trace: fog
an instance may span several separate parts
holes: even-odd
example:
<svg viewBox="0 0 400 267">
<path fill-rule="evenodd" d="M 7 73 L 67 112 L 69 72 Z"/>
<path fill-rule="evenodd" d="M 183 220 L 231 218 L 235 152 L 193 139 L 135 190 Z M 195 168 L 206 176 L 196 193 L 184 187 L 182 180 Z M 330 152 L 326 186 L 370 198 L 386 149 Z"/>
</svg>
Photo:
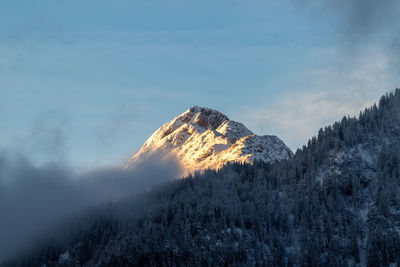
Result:
<svg viewBox="0 0 400 267">
<path fill-rule="evenodd" d="M 49 163 L 39 166 L 35 166 L 26 157 L 19 155 L 6 155 L 6 153 L 0 153 L 0 262 L 6 258 L 24 249 L 43 232 L 68 219 L 68 217 L 86 208 L 106 202 L 118 200 L 126 196 L 130 196 L 149 189 L 156 184 L 179 177 L 179 168 L 175 160 L 163 160 L 159 157 L 154 157 L 128 170 L 112 167 L 98 168 L 81 173 L 57 163 Z"/>
</svg>

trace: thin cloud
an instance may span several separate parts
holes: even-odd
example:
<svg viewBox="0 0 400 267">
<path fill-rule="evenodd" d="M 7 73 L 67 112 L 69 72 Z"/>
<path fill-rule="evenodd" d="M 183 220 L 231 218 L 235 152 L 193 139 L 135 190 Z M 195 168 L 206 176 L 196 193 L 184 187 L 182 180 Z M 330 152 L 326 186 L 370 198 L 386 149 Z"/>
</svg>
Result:
<svg viewBox="0 0 400 267">
<path fill-rule="evenodd" d="M 255 125 L 259 131 L 270 134 L 277 134 L 294 151 L 306 143 L 308 139 L 317 133 L 318 129 L 333 122 L 346 115 L 356 115 L 359 111 L 368 106 L 368 103 L 352 98 L 350 93 L 341 96 L 325 93 L 308 93 L 306 94 L 297 94 L 284 98 L 274 106 L 265 110 L 259 110 L 252 112 L 249 119 L 251 124 Z"/>
<path fill-rule="evenodd" d="M 312 89 L 298 93 L 284 94 L 271 106 L 252 109 L 248 114 L 240 119 L 246 122 L 250 128 L 261 134 L 274 134 L 280 137 L 293 151 L 306 144 L 308 139 L 317 134 L 318 130 L 323 127 L 329 125 L 345 116 L 357 116 L 361 110 L 371 105 L 378 100 L 379 96 L 396 87 L 394 79 L 388 74 L 390 67 L 388 60 L 384 55 L 372 55 L 356 62 L 344 68 L 345 64 L 315 69 L 305 73 L 305 77 L 310 80 L 309 85 Z"/>
<path fill-rule="evenodd" d="M 340 29 L 346 38 L 357 42 L 363 39 L 369 38 L 391 31 L 399 25 L 399 21 L 397 20 L 400 3 L 396 0 L 385 0 L 381 1 L 369 0 L 315 0 L 294 0 L 293 2 L 300 7 L 311 9 L 318 14 L 325 16 L 327 13 L 338 17 L 338 20 Z"/>
<path fill-rule="evenodd" d="M 396 0 L 383 0 L 383 1 L 369 0 L 292 0 L 296 5 L 306 10 L 311 10 L 314 14 L 313 19 L 317 22 L 329 18 L 334 19 L 332 25 L 336 28 L 339 35 L 339 42 L 347 55 L 352 58 L 356 55 L 363 56 L 364 48 L 370 44 L 374 44 L 387 55 L 393 55 L 390 62 L 393 67 L 400 68 L 400 57 L 396 55 L 400 52 L 399 40 L 400 36 L 400 20 L 398 15 L 400 11 L 400 1 Z"/>
</svg>

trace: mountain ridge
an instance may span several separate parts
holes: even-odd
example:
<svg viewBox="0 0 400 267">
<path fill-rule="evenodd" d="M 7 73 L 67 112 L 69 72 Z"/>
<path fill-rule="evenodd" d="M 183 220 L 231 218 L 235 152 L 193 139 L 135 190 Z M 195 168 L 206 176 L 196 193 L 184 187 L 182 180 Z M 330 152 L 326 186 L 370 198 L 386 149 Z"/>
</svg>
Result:
<svg viewBox="0 0 400 267">
<path fill-rule="evenodd" d="M 258 136 L 248 129 L 242 123 L 230 120 L 227 116 L 216 110 L 197 106 L 193 106 L 180 115 L 163 125 L 150 136 L 139 151 L 128 162 L 125 166 L 126 169 L 130 168 L 139 162 L 147 159 L 156 154 L 161 154 L 162 157 L 175 157 L 180 164 L 184 175 L 210 168 L 211 169 L 218 169 L 228 162 L 253 163 L 255 159 L 260 161 L 269 162 L 291 158 L 294 154 L 278 137 L 271 135 Z"/>
</svg>

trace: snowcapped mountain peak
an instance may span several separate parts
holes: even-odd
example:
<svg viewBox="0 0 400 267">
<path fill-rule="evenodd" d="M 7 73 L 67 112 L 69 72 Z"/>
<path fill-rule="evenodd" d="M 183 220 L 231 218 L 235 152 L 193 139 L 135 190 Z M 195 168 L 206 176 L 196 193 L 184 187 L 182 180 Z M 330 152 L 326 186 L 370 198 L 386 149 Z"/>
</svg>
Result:
<svg viewBox="0 0 400 267">
<path fill-rule="evenodd" d="M 133 156 L 126 165 L 125 168 L 129 168 L 137 163 L 150 157 L 156 154 L 160 154 L 164 157 L 175 157 L 180 163 L 184 176 L 192 172 L 209 168 L 214 169 L 218 169 L 228 162 L 243 162 L 251 163 L 255 160 L 262 160 L 266 162 L 290 158 L 293 154 L 290 150 L 280 139 L 275 136 L 259 136 L 255 135 L 241 123 L 229 120 L 227 116 L 213 109 L 196 106 L 194 106 L 161 127 L 147 140 L 138 153 Z"/>
</svg>

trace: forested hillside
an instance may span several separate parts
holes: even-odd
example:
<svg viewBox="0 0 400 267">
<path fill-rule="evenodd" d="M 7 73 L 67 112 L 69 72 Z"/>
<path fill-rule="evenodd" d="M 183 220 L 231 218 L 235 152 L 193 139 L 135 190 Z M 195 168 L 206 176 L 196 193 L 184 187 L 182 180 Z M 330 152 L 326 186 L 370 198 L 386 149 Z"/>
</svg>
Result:
<svg viewBox="0 0 400 267">
<path fill-rule="evenodd" d="M 69 227 L 56 237 L 15 261 L 7 262 L 5 266 L 112 266 L 301 266 L 387 266 L 392 263 L 400 263 L 400 88 L 380 98 L 379 103 L 361 112 L 358 118 L 345 117 L 339 122 L 324 128 L 290 159 L 270 164 L 257 162 L 252 165 L 229 164 L 219 171 L 208 171 L 160 186 L 149 193 L 99 208 L 90 215 Z"/>
</svg>

